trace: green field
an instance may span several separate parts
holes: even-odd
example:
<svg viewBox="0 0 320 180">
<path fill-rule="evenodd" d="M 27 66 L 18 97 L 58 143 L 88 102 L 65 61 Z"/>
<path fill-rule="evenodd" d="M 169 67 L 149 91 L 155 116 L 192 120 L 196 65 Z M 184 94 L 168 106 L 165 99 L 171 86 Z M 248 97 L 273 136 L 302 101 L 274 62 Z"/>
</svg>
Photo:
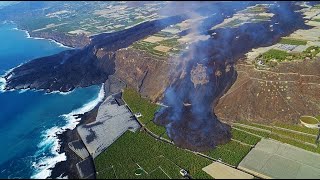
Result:
<svg viewBox="0 0 320 180">
<path fill-rule="evenodd" d="M 299 119 L 303 122 L 309 124 L 318 124 L 319 122 L 317 118 L 309 116 L 303 116 Z"/>
<path fill-rule="evenodd" d="M 94 160 L 97 173 L 97 178 L 102 179 L 102 178 L 111 179 L 130 178 L 149 179 L 153 178 L 157 179 L 162 178 L 182 178 L 179 172 L 181 168 L 186 169 L 193 178 L 200 179 L 212 178 L 204 172 L 202 168 L 212 163 L 212 160 L 193 153 L 170 144 L 158 140 L 143 131 L 135 133 L 128 131 L 112 144 L 106 151 L 101 154 Z M 237 129 L 232 129 L 232 138 L 237 141 L 231 141 L 226 144 L 217 146 L 215 149 L 202 153 L 216 160 L 220 159 L 223 162 L 235 166 L 239 164 L 244 157 L 248 154 L 252 147 L 251 146 L 259 142 L 260 138 Z M 142 98 L 134 89 L 126 88 L 123 93 L 123 97 L 133 112 L 140 112 L 143 116 L 139 119 L 149 130 L 158 135 L 165 134 L 165 128 L 161 126 L 157 126 L 152 120 L 155 112 L 158 110 L 159 106 L 150 102 L 148 99 Z M 135 175 L 135 172 L 139 171 L 144 170 L 140 175 Z"/>
<path fill-rule="evenodd" d="M 125 88 L 123 94 L 123 98 L 133 112 L 134 113 L 138 113 L 139 111 L 142 115 L 143 116 L 138 118 L 141 123 L 145 125 L 145 127 L 151 131 L 155 134 L 164 138 L 169 139 L 168 134 L 167 136 L 165 127 L 157 125 L 153 122 L 154 116 L 157 111 L 157 110 L 161 107 L 156 104 L 152 103 L 147 99 L 146 98 L 142 98 L 138 92 L 131 88 Z"/>
<path fill-rule="evenodd" d="M 306 45 L 307 43 L 307 41 L 303 40 L 295 39 L 285 38 L 281 38 L 280 42 L 279 43 L 283 44 L 298 45 Z"/>
<path fill-rule="evenodd" d="M 234 125 L 234 127 L 263 137 L 268 138 L 274 139 L 284 143 L 290 144 L 297 147 L 310 151 L 318 153 L 320 153 L 320 148 L 315 147 L 315 137 L 311 135 L 317 135 L 317 130 L 313 129 L 311 129 L 301 126 L 295 125 L 291 125 L 276 123 L 273 124 L 268 126 L 262 124 L 258 124 L 250 122 L 243 121 L 239 121 L 240 124 L 243 124 L 248 125 L 255 128 L 259 128 L 262 130 L 256 129 L 251 129 L 246 127 L 242 127 L 239 125 Z M 292 130 L 297 131 L 309 134 L 311 134 L 309 135 L 293 132 L 289 131 Z M 284 128 L 286 129 L 280 129 L 276 127 Z M 267 130 L 271 132 L 262 131 Z"/>
<path fill-rule="evenodd" d="M 316 46 L 311 46 L 307 48 L 302 54 L 303 55 L 306 57 L 310 57 L 311 58 L 315 57 L 319 52 L 320 54 L 320 47 Z"/>
<path fill-rule="evenodd" d="M 267 138 L 268 138 L 270 134 L 269 132 L 261 131 L 257 130 L 244 127 L 236 125 L 233 126 L 239 129 L 243 130 L 247 132 L 249 132 L 262 137 Z"/>
<path fill-rule="evenodd" d="M 142 179 L 147 178 L 149 179 L 154 178 L 158 179 L 163 178 L 182 178 L 179 172 L 181 168 L 186 169 L 193 178 L 211 178 L 201 169 L 213 162 L 212 161 L 188 151 L 178 148 L 173 145 L 155 140 L 154 138 L 143 132 L 139 132 L 135 133 L 128 131 L 123 135 L 104 152 L 101 154 L 94 160 L 98 179 L 116 178 L 133 179 L 137 178 Z M 135 171 L 141 167 L 144 171 L 141 176 L 136 176 Z"/>
<path fill-rule="evenodd" d="M 232 138 L 236 140 L 240 141 L 249 145 L 254 145 L 258 143 L 258 142 L 262 139 L 258 137 L 250 134 L 248 133 L 243 132 L 243 131 L 232 128 Z"/>
<path fill-rule="evenodd" d="M 143 179 L 148 178 L 148 179 L 153 178 L 157 179 L 164 178 L 172 178 L 177 179 L 182 177 L 179 172 L 181 168 L 186 169 L 194 179 L 201 179 L 212 178 L 204 172 L 202 168 L 212 163 L 212 161 L 206 158 L 177 147 L 171 144 L 156 140 L 145 132 L 138 132 L 134 133 L 130 131 L 127 131 L 103 153 L 101 154 L 94 160 L 98 179 L 120 178 L 131 179 L 139 178 Z M 251 146 L 242 144 L 235 141 L 231 141 L 224 145 L 220 145 L 213 150 L 204 153 L 204 154 L 217 160 L 220 159 L 221 161 L 234 166 L 237 166 L 248 153 L 251 149 Z M 143 169 L 143 173 L 139 176 L 135 175 L 135 173 L 140 167 Z M 248 135 L 253 136 L 244 132 L 241 136 Z M 255 140 L 256 144 L 260 139 L 260 138 Z"/>
<path fill-rule="evenodd" d="M 170 36 L 166 35 L 169 33 L 165 32 L 161 32 L 154 34 L 154 36 L 163 37 L 167 37 L 165 38 L 171 37 L 171 38 L 163 40 L 159 42 L 153 43 L 148 42 L 144 42 L 143 40 L 138 41 L 132 44 L 131 47 L 137 49 L 145 51 L 153 55 L 160 57 L 169 57 L 169 54 L 178 54 L 182 48 L 183 50 L 184 48 L 184 46 L 179 43 L 178 40 L 179 38 L 174 37 L 173 39 L 172 34 Z M 160 45 L 168 47 L 172 47 L 170 48 L 172 49 L 167 52 L 163 52 L 155 50 L 154 48 Z"/>
<path fill-rule="evenodd" d="M 272 67 L 276 66 L 279 62 L 288 61 L 298 60 L 302 60 L 307 58 L 312 59 L 314 59 L 319 52 L 320 54 L 320 47 L 316 46 L 310 46 L 304 51 L 300 53 L 289 53 L 285 51 L 275 49 L 271 49 L 268 51 L 260 55 L 256 58 L 256 64 L 259 60 L 260 61 L 264 64 L 269 66 Z M 298 44 L 298 43 L 302 44 L 302 41 L 300 42 L 291 39 L 289 40 L 285 39 L 287 40 L 280 40 L 283 42 L 289 43 L 289 42 L 293 44 L 295 43 Z"/>
<path fill-rule="evenodd" d="M 314 129 L 307 128 L 301 125 L 294 125 L 279 123 L 275 123 L 272 125 L 279 127 L 292 130 L 298 131 L 314 135 L 317 135 L 318 134 L 318 130 Z"/>
<path fill-rule="evenodd" d="M 285 60 L 288 55 L 289 57 L 289 53 L 288 53 L 284 51 L 274 49 L 270 49 L 270 50 L 262 54 L 262 58 L 267 62 L 272 59 L 277 59 L 275 60 L 281 61 Z"/>
<path fill-rule="evenodd" d="M 236 166 L 241 162 L 244 157 L 248 154 L 251 149 L 251 146 L 241 144 L 241 143 L 234 141 L 230 141 L 230 142 L 224 145 L 221 145 L 219 146 L 215 149 L 211 151 L 204 153 L 207 155 L 215 159 L 221 159 L 223 163 L 224 162 L 231 165 Z"/>
</svg>

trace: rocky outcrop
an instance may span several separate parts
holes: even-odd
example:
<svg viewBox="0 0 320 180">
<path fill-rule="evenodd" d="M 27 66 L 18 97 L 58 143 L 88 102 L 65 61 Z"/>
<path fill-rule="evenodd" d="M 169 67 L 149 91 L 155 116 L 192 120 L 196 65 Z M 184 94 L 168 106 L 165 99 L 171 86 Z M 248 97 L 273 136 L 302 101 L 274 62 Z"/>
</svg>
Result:
<svg viewBox="0 0 320 180">
<path fill-rule="evenodd" d="M 169 71 L 172 66 L 176 66 L 174 64 L 167 62 L 170 61 L 166 58 L 157 57 L 153 56 L 146 52 L 130 48 L 122 49 L 116 52 L 115 59 L 116 70 L 115 71 L 115 75 L 124 81 L 127 85 L 132 87 L 141 93 L 142 96 L 147 97 L 153 101 L 154 101 L 161 97 L 164 91 L 169 83 Z"/>
</svg>

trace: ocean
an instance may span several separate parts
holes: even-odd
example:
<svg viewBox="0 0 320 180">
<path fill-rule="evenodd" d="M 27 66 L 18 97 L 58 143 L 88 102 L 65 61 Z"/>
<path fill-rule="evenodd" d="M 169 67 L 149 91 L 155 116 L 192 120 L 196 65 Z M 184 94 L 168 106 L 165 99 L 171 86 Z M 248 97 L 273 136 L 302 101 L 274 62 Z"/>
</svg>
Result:
<svg viewBox="0 0 320 180">
<path fill-rule="evenodd" d="M 85 88 L 79 88 L 67 93 L 61 93 L 57 92 L 47 94 L 42 91 L 26 90 L 2 91 L 5 84 L 4 78 L 0 78 L 0 144 L 0 178 L 46 178 L 50 176 L 51 172 L 50 168 L 53 168 L 57 162 L 64 161 L 66 158 L 65 154 L 58 154 L 60 146 L 56 135 L 63 132 L 67 129 L 74 129 L 78 121 L 73 115 L 80 114 L 91 110 L 104 98 L 104 92 L 101 86 L 93 86 Z M 6 22 L 0 24 L 0 73 L 1 77 L 13 68 L 34 58 L 51 55 L 63 51 L 69 48 L 53 41 L 39 38 L 31 38 L 27 32 L 17 29 L 16 24 Z"/>
</svg>

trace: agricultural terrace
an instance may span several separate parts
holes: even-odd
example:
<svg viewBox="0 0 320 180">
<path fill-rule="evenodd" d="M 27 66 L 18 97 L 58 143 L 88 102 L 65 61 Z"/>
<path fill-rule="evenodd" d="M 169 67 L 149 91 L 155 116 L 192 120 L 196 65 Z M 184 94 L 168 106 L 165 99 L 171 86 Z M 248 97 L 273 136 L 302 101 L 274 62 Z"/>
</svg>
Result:
<svg viewBox="0 0 320 180">
<path fill-rule="evenodd" d="M 148 99 L 141 97 L 139 93 L 133 89 L 129 88 L 125 88 L 123 94 L 123 98 L 127 104 L 133 112 L 133 113 L 137 113 L 139 112 L 143 115 L 137 119 L 143 124 L 145 128 L 146 128 L 155 134 L 166 139 L 169 139 L 168 135 L 167 135 L 165 127 L 156 125 L 153 121 L 154 115 L 160 108 L 160 106 L 156 104 L 150 102 Z"/>
<path fill-rule="evenodd" d="M 169 28 L 163 29 L 163 30 L 144 39 L 137 41 L 130 46 L 131 47 L 136 49 L 145 51 L 155 56 L 160 57 L 164 57 L 175 56 L 179 55 L 180 51 L 186 47 L 187 45 L 184 43 L 180 43 L 178 40 L 182 37 L 177 34 L 181 31 L 179 31 L 178 26 L 172 26 L 168 31 L 167 29 Z"/>
<path fill-rule="evenodd" d="M 268 5 L 258 4 L 260 5 L 251 6 L 237 13 L 232 17 L 224 20 L 222 23 L 215 26 L 211 29 L 222 28 L 232 27 L 231 28 L 237 27 L 245 23 L 257 23 L 263 21 L 268 21 L 274 15 L 271 13 L 267 13 L 268 9 Z"/>
<path fill-rule="evenodd" d="M 297 45 L 306 45 L 307 43 L 307 41 L 306 40 L 302 40 L 289 38 L 281 38 L 280 42 L 278 43 L 282 44 Z"/>
<path fill-rule="evenodd" d="M 233 128 L 241 130 L 255 135 L 260 137 L 269 138 L 301 148 L 312 152 L 319 153 L 320 153 L 320 150 L 315 143 L 316 137 L 318 133 L 318 129 L 312 129 L 305 127 L 301 125 L 293 125 L 278 123 L 274 123 L 270 125 L 259 124 L 247 121 L 240 121 L 233 124 Z"/>
<path fill-rule="evenodd" d="M 254 63 L 257 65 L 265 65 L 271 67 L 275 67 L 278 63 L 282 62 L 286 62 L 296 60 L 312 59 L 316 58 L 316 54 L 320 53 L 320 47 L 316 46 L 310 46 L 303 51 L 299 53 L 295 52 L 289 52 L 282 50 L 275 49 L 271 49 L 264 53 L 260 55 L 256 58 Z M 281 40 L 283 44 L 284 42 L 288 43 L 297 44 L 301 44 L 305 42 L 299 40 L 285 39 L 286 40 Z"/>
<path fill-rule="evenodd" d="M 117 140 L 95 159 L 95 164 L 98 178 L 104 178 L 108 179 L 113 178 L 181 178 L 179 171 L 182 168 L 187 170 L 193 178 L 211 178 L 202 169 L 213 162 L 213 160 L 219 160 L 234 167 L 238 165 L 241 161 L 249 152 L 253 146 L 261 140 L 260 136 L 253 135 L 242 130 L 233 128 L 232 131 L 232 140 L 228 143 L 224 145 L 220 145 L 214 149 L 207 152 L 201 152 L 208 157 L 201 156 L 193 152 L 179 148 L 169 143 L 161 141 L 151 136 L 144 131 L 134 133 L 129 130 Z M 159 108 L 159 106 L 140 96 L 134 89 L 126 88 L 123 93 L 123 98 L 134 113 L 139 112 L 143 115 L 138 119 L 145 127 L 155 134 L 167 139 L 169 139 L 166 133 L 166 129 L 153 123 L 154 114 Z"/>
<path fill-rule="evenodd" d="M 108 178 L 116 179 L 153 178 L 158 179 L 163 178 L 167 179 L 172 178 L 177 179 L 182 177 L 179 172 L 181 168 L 186 169 L 193 178 L 212 178 L 201 169 L 213 162 L 210 160 L 185 150 L 178 148 L 173 145 L 156 140 L 144 132 L 139 132 L 135 133 L 128 131 L 123 135 L 103 153 L 94 160 L 98 179 L 110 179 Z M 141 175 L 135 175 L 135 172 L 139 169 L 143 169 Z"/>
<path fill-rule="evenodd" d="M 167 2 L 152 2 L 144 3 L 139 6 L 135 6 L 127 5 L 130 3 L 124 2 L 73 2 L 71 5 L 70 2 L 57 3 L 53 2 L 49 2 L 45 4 L 49 7 L 46 12 L 42 13 L 35 17 L 30 18 L 29 15 L 21 17 L 19 21 L 21 26 L 26 28 L 30 31 L 41 32 L 58 32 L 73 35 L 84 33 L 88 35 L 92 35 L 107 32 L 119 31 L 146 21 L 150 21 L 160 17 L 158 14 L 159 10 L 167 5 Z M 30 10 L 32 12 L 38 10 L 38 7 Z"/>
<path fill-rule="evenodd" d="M 213 179 L 201 169 L 214 162 L 207 158 L 177 147 L 171 144 L 156 140 L 145 132 L 142 131 L 134 133 L 130 131 L 127 131 L 103 153 L 98 156 L 94 161 L 98 179 L 116 179 L 141 178 L 167 179 L 172 178 L 177 179 L 182 177 L 179 172 L 181 168 L 188 171 L 192 178 L 201 179 L 208 178 Z M 219 159 L 231 165 L 237 166 L 245 156 L 249 153 L 251 146 L 239 143 L 240 142 L 231 141 L 225 145 L 219 146 L 214 150 L 204 153 L 214 159 Z M 139 175 L 135 175 L 140 170 Z"/>
</svg>

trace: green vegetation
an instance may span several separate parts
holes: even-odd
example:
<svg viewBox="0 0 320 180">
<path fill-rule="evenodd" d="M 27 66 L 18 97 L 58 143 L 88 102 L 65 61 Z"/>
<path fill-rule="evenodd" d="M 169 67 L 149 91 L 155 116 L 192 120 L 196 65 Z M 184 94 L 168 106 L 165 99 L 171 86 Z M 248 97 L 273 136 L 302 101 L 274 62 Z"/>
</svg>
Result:
<svg viewBox="0 0 320 180">
<path fill-rule="evenodd" d="M 171 33 L 163 31 L 159 31 L 158 33 L 154 34 L 155 36 L 164 37 L 170 37 L 175 36 Z"/>
<path fill-rule="evenodd" d="M 123 2 L 97 2 L 93 3 L 89 2 L 78 2 L 69 3 L 71 2 L 43 2 L 41 6 L 35 5 L 30 6 L 26 5 L 21 6 L 18 11 L 11 9 L 3 12 L 4 17 L 10 16 L 12 20 L 16 19 L 23 29 L 32 30 L 45 28 L 46 25 L 51 24 L 55 24 L 66 23 L 66 25 L 41 30 L 41 32 L 50 32 L 55 31 L 61 33 L 68 33 L 69 31 L 80 30 L 88 31 L 90 35 L 102 33 L 108 31 L 117 31 L 122 30 L 129 26 L 133 26 L 146 21 L 159 17 L 157 12 L 167 3 L 165 2 L 156 2 L 157 4 L 154 8 L 150 9 L 148 5 L 155 2 L 146 3 L 140 6 L 132 7 L 128 6 L 117 10 L 113 12 L 107 10 L 111 5 L 114 6 L 121 5 Z M 143 15 L 138 15 L 139 12 L 143 12 Z M 121 27 L 116 25 L 124 25 Z M 10 15 L 14 14 L 14 16 Z"/>
<path fill-rule="evenodd" d="M 127 131 L 103 153 L 101 154 L 94 160 L 98 179 L 113 177 L 119 178 L 132 179 L 137 178 L 141 179 L 146 178 L 169 178 L 168 175 L 172 178 L 182 178 L 179 172 L 181 168 L 188 170 L 192 177 L 196 178 L 200 177 L 207 178 L 212 178 L 201 169 L 213 162 L 212 161 L 188 151 L 178 148 L 173 145 L 155 140 L 154 138 L 143 132 L 133 133 L 134 132 Z M 136 176 L 135 173 L 139 166 L 147 173 L 143 173 L 139 176 Z M 113 168 L 113 171 L 109 170 Z"/>
<path fill-rule="evenodd" d="M 274 126 L 275 126 L 287 129 L 298 131 L 314 135 L 317 135 L 318 134 L 318 130 L 316 129 L 311 129 L 301 125 L 292 125 L 280 123 L 275 123 Z"/>
<path fill-rule="evenodd" d="M 270 59 L 275 59 L 279 61 L 280 61 L 280 62 L 285 60 L 288 55 L 289 57 L 289 53 L 288 53 L 284 51 L 274 49 L 270 49 L 270 50 L 262 54 L 262 58 L 268 63 L 268 61 L 272 60 Z"/>
<path fill-rule="evenodd" d="M 153 55 L 160 57 L 167 57 L 168 55 L 167 53 L 155 50 L 154 47 L 155 47 L 159 44 L 157 43 L 153 43 L 141 41 L 138 41 L 134 43 L 130 46 L 136 49 L 143 50 Z"/>
<path fill-rule="evenodd" d="M 167 39 L 159 42 L 159 44 L 163 45 L 164 46 L 172 47 L 176 47 L 180 45 L 179 41 L 178 43 L 178 38 L 170 38 L 172 39 Z"/>
<path fill-rule="evenodd" d="M 280 42 L 278 42 L 282 44 L 297 45 L 306 45 L 307 43 L 307 41 L 303 40 L 296 39 L 286 38 L 281 38 Z"/>
<path fill-rule="evenodd" d="M 103 153 L 101 154 L 94 160 L 97 172 L 97 178 L 142 178 L 140 179 L 149 178 L 172 178 L 176 179 L 181 177 L 179 172 L 181 168 L 188 170 L 192 177 L 196 179 L 201 179 L 212 178 L 201 169 L 213 162 L 206 158 L 185 150 L 179 148 L 173 145 L 156 140 L 144 132 L 139 132 L 135 133 L 127 131 Z M 235 141 L 230 141 L 228 144 L 218 146 L 216 149 L 203 153 L 215 159 L 220 159 L 224 162 L 234 166 L 237 166 L 241 161 L 249 152 L 251 150 L 251 146 L 242 144 Z M 239 136 L 247 142 L 255 139 L 253 145 L 261 139 L 256 139 L 252 135 L 235 130 L 233 130 L 233 135 L 236 131 L 238 137 Z M 138 176 L 134 174 L 140 166 L 145 173 Z M 244 138 L 244 135 L 249 135 L 251 140 Z"/>
<path fill-rule="evenodd" d="M 319 123 L 318 119 L 314 117 L 308 116 L 303 116 L 299 119 L 303 122 L 309 124 L 315 124 Z"/>
<path fill-rule="evenodd" d="M 241 126 L 235 125 L 233 126 L 239 129 L 244 130 L 244 131 L 252 133 L 259 136 L 267 138 L 267 136 L 268 138 L 270 133 L 268 132 L 256 130 L 248 128 L 243 127 Z"/>
<path fill-rule="evenodd" d="M 159 42 L 154 43 L 146 42 L 142 40 L 136 42 L 132 44 L 131 48 L 132 47 L 136 49 L 143 50 L 153 55 L 160 57 L 168 57 L 169 55 L 169 53 L 178 54 L 182 48 L 183 50 L 184 48 L 184 46 L 179 43 L 178 40 L 180 38 L 173 37 L 175 38 L 171 38 L 163 40 Z M 168 52 L 163 52 L 153 49 L 157 46 L 159 46 L 160 45 L 168 47 L 172 47 L 171 48 Z M 169 33 L 160 31 L 159 33 L 154 34 L 154 36 L 160 37 L 164 37 L 168 38 L 168 35 Z M 171 35 L 169 37 L 172 37 L 172 33 Z"/>
<path fill-rule="evenodd" d="M 268 138 L 274 139 L 284 143 L 290 144 L 297 147 L 302 148 L 306 150 L 318 153 L 320 153 L 320 148 L 315 147 L 314 142 L 315 144 L 315 137 L 313 136 L 303 134 L 295 133 L 288 130 L 293 130 L 311 134 L 311 135 L 315 135 L 317 134 L 317 130 L 311 129 L 304 127 L 296 125 L 290 125 L 275 123 L 270 127 L 270 126 L 243 121 L 238 122 L 244 124 L 250 126 L 254 128 L 260 128 L 261 130 L 257 129 L 251 129 L 246 127 L 242 127 L 239 125 L 235 125 L 233 126 L 237 128 L 248 132 Z M 272 133 L 269 133 L 262 130 L 269 130 Z M 284 129 L 280 129 L 276 127 L 286 128 Z"/>
<path fill-rule="evenodd" d="M 239 121 L 239 123 L 255 127 L 267 130 L 272 131 L 273 128 L 271 127 L 266 126 L 266 125 L 254 123 L 246 121 Z"/>
<path fill-rule="evenodd" d="M 303 55 L 306 57 L 312 58 L 315 57 L 319 52 L 320 54 L 320 47 L 316 46 L 311 46 L 309 47 L 304 51 L 303 52 L 302 56 Z"/>
<path fill-rule="evenodd" d="M 257 15 L 252 18 L 256 20 L 255 22 L 266 21 L 270 19 L 270 17 L 266 16 Z"/>
<path fill-rule="evenodd" d="M 311 8 L 319 9 L 320 8 L 320 4 L 316 4 L 318 5 L 315 5 Z"/>
<path fill-rule="evenodd" d="M 312 21 L 320 22 L 320 19 L 312 19 Z"/>
<path fill-rule="evenodd" d="M 159 109 L 161 107 L 156 104 L 152 103 L 147 99 L 141 97 L 138 92 L 134 91 L 136 90 L 129 88 L 125 88 L 123 94 L 123 98 L 133 112 L 134 113 L 138 113 L 139 111 L 142 115 L 143 116 L 138 118 L 138 119 L 141 123 L 145 125 L 145 127 L 151 131 L 155 134 L 164 138 L 169 139 L 169 137 L 167 136 L 165 127 L 157 125 L 153 122 L 154 116 L 155 114 Z"/>
<path fill-rule="evenodd" d="M 224 162 L 234 166 L 237 166 L 241 161 L 249 152 L 251 150 L 251 146 L 241 144 L 241 143 L 234 141 L 230 141 L 230 142 L 224 145 L 221 145 L 217 147 L 217 148 L 206 153 L 205 154 L 215 159 L 220 159 Z"/>
<path fill-rule="evenodd" d="M 263 5 L 256 5 L 258 6 L 251 7 L 245 10 L 245 12 L 250 13 L 261 13 L 266 12 L 266 7 Z"/>
<path fill-rule="evenodd" d="M 128 131 L 102 153 L 94 160 L 97 173 L 97 178 L 111 178 L 115 179 L 126 178 L 135 179 L 156 178 L 154 179 L 182 178 L 179 172 L 181 168 L 186 169 L 193 178 L 200 179 L 212 178 L 201 169 L 213 162 L 204 157 L 195 154 L 191 152 L 177 147 L 171 144 L 160 141 L 151 136 L 144 131 L 135 133 Z M 248 133 L 236 129 L 232 129 L 233 138 L 238 141 L 231 141 L 226 144 L 218 146 L 214 149 L 204 153 L 204 154 L 217 160 L 220 159 L 224 162 L 233 166 L 237 166 L 248 153 L 251 149 L 251 145 L 254 145 L 261 140 L 260 138 Z M 152 120 L 156 111 L 158 110 L 159 106 L 150 102 L 149 100 L 140 96 L 134 89 L 126 88 L 123 93 L 123 98 L 134 113 L 139 112 L 143 115 L 139 119 L 149 130 L 158 135 L 165 134 L 165 127 L 155 125 Z M 138 170 L 142 172 L 137 173 Z"/>
<path fill-rule="evenodd" d="M 271 138 L 279 141 L 285 143 L 301 148 L 309 151 L 314 152 L 320 153 L 319 149 L 316 148 L 316 147 L 302 143 L 288 137 L 277 136 L 276 134 L 271 134 L 270 137 Z"/>
<path fill-rule="evenodd" d="M 258 142 L 262 139 L 258 137 L 242 131 L 232 128 L 232 138 L 234 139 L 250 145 L 254 145 L 258 143 Z"/>
<path fill-rule="evenodd" d="M 300 53 L 288 53 L 284 51 L 280 50 L 272 49 L 262 54 L 256 58 L 255 62 L 256 66 L 261 63 L 268 66 L 272 67 L 276 66 L 279 62 L 297 60 L 302 60 L 307 58 L 312 59 L 314 59 L 317 54 L 320 53 L 320 47 L 316 46 L 310 46 L 304 51 Z M 289 39 L 281 39 L 282 43 L 286 43 L 299 44 L 305 43 L 304 41 Z"/>
<path fill-rule="evenodd" d="M 315 137 L 305 135 L 292 132 L 278 129 L 274 128 L 272 131 L 272 134 L 282 135 L 283 136 L 292 138 L 298 141 L 307 142 L 313 144 L 315 143 Z"/>
</svg>

